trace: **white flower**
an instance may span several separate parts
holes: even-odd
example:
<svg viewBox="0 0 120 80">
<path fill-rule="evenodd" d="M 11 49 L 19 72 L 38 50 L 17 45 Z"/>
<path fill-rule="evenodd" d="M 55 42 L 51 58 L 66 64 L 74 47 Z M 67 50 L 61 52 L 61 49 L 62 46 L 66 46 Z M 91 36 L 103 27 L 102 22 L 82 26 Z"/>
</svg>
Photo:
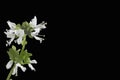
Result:
<svg viewBox="0 0 120 80">
<path fill-rule="evenodd" d="M 36 35 L 35 35 L 34 31 L 32 34 L 31 32 L 31 37 L 32 35 L 35 39 L 40 41 L 41 44 L 44 39 L 39 37 Z"/>
<path fill-rule="evenodd" d="M 16 35 L 18 38 L 15 42 L 18 42 L 16 43 L 21 44 L 22 43 L 22 39 L 24 35 L 24 30 L 20 29 L 16 29 L 16 24 L 12 22 L 8 21 L 7 22 L 10 28 L 8 31 L 7 29 L 5 33 L 7 36 L 7 38 L 12 38 L 8 41 L 7 42 L 6 46 L 10 45 L 13 41 L 15 38 Z"/>
<path fill-rule="evenodd" d="M 19 63 L 17 63 L 14 69 L 13 68 L 13 72 L 12 75 L 16 75 L 17 77 L 18 73 L 16 72 L 18 72 L 18 68 L 19 66 L 24 73 L 26 71 L 26 67 L 24 67 Z M 11 68 L 13 64 L 13 60 L 11 60 L 7 63 L 6 68 L 9 69 Z"/>
<path fill-rule="evenodd" d="M 39 34 L 41 30 L 46 28 L 46 26 L 44 26 L 48 23 L 43 22 L 37 25 L 37 20 L 36 15 L 30 22 L 31 27 L 34 29 L 34 32 L 31 33 L 31 37 L 32 35 L 35 39 L 40 41 L 41 44 L 42 40 L 45 40 L 42 38 L 38 37 Z"/>
<path fill-rule="evenodd" d="M 9 69 L 10 69 L 13 64 L 13 60 L 11 60 L 7 63 L 6 68 Z"/>
<path fill-rule="evenodd" d="M 18 38 L 15 42 L 17 41 L 18 44 L 21 44 L 22 42 L 22 41 L 24 34 L 24 30 L 20 29 L 19 30 L 15 30 L 15 34 L 19 37 Z"/>
<path fill-rule="evenodd" d="M 12 22 L 8 21 L 7 20 L 8 26 L 9 24 L 10 29 L 15 29 L 16 28 L 16 24 Z"/>
<path fill-rule="evenodd" d="M 43 29 L 47 27 L 44 25 L 48 24 L 43 22 L 37 25 L 37 17 L 35 15 L 34 17 L 30 22 L 31 27 L 36 28 L 38 28 Z"/>
<path fill-rule="evenodd" d="M 12 75 L 16 75 L 17 77 L 18 73 L 17 74 L 18 70 L 18 68 L 19 66 L 24 73 L 26 71 L 26 67 L 23 66 L 19 63 L 17 63 L 13 71 Z"/>
<path fill-rule="evenodd" d="M 31 69 L 31 70 L 35 71 L 35 68 L 31 65 L 33 64 L 37 64 L 37 61 L 35 60 L 31 60 L 29 64 L 28 65 Z"/>
<path fill-rule="evenodd" d="M 7 35 L 7 38 L 11 38 L 9 41 L 8 40 L 6 46 L 10 45 L 11 43 L 15 38 L 15 30 L 6 30 L 8 31 L 4 33 Z"/>
</svg>

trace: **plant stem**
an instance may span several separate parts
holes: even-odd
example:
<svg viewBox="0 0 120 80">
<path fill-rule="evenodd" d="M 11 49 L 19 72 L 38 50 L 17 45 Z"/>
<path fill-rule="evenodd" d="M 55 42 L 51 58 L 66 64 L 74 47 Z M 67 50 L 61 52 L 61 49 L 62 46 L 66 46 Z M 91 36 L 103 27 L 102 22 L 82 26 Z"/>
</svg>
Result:
<svg viewBox="0 0 120 80">
<path fill-rule="evenodd" d="M 10 78 L 16 65 L 15 63 L 14 65 L 10 71 L 6 79 L 6 80 L 10 80 Z"/>
<path fill-rule="evenodd" d="M 22 45 L 22 49 L 20 54 L 24 51 L 26 43 L 26 35 L 24 35 L 23 44 Z"/>
</svg>

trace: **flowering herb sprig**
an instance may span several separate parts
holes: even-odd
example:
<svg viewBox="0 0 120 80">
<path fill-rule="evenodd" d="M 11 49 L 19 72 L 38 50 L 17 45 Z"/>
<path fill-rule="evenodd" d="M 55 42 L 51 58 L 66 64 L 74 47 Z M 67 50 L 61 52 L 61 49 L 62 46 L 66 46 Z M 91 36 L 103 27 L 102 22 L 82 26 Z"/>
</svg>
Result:
<svg viewBox="0 0 120 80">
<path fill-rule="evenodd" d="M 11 46 L 12 42 L 14 42 L 18 44 L 18 45 L 22 45 L 22 49 L 17 49 L 15 45 L 12 45 L 12 46 L 7 52 L 9 56 L 9 60 L 10 59 L 6 66 L 6 69 L 10 69 L 11 67 L 11 69 L 6 79 L 6 80 L 10 80 L 11 75 L 19 76 L 18 75 L 18 67 L 21 68 L 21 69 L 24 73 L 27 69 L 28 68 L 24 67 L 24 65 L 28 65 L 31 70 L 35 71 L 35 68 L 31 65 L 33 64 L 37 64 L 37 62 L 34 58 L 34 60 L 31 60 L 32 53 L 29 53 L 25 47 L 27 44 L 26 37 L 28 36 L 30 38 L 35 38 L 35 39 L 40 41 L 41 44 L 44 39 L 40 37 L 42 35 L 39 35 L 39 34 L 41 30 L 46 28 L 46 24 L 48 23 L 43 22 L 39 24 L 37 24 L 37 20 L 36 15 L 29 23 L 26 21 L 21 24 L 23 25 L 19 24 L 16 24 L 12 22 L 8 21 L 7 22 L 9 27 L 10 27 L 9 31 L 7 28 L 6 32 L 3 32 L 6 34 L 7 38 L 11 38 L 8 40 L 7 41 L 6 47 L 7 46 Z M 43 34 L 42 36 L 44 36 Z"/>
</svg>

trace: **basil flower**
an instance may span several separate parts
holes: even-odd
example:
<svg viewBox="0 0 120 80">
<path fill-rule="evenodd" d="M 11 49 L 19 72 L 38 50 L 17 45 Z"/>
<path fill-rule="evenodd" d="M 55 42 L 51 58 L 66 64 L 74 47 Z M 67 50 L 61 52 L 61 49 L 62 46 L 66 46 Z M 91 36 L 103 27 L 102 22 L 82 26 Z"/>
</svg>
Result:
<svg viewBox="0 0 120 80">
<path fill-rule="evenodd" d="M 22 42 L 22 39 L 24 35 L 24 30 L 20 29 L 18 29 L 16 28 L 16 24 L 12 22 L 8 21 L 7 22 L 10 28 L 9 30 L 6 30 L 6 32 L 3 32 L 8 36 L 6 37 L 11 39 L 9 41 L 8 39 L 6 46 L 8 46 L 9 44 L 9 47 L 12 42 L 13 42 L 16 37 L 17 37 L 17 40 L 14 41 L 17 42 L 19 44 L 23 43 Z"/>
<path fill-rule="evenodd" d="M 38 37 L 41 30 L 46 28 L 46 26 L 44 26 L 48 23 L 43 22 L 37 25 L 37 20 L 36 16 L 29 22 L 31 23 L 29 23 L 34 30 L 35 31 L 31 32 L 31 36 L 35 38 L 35 39 L 40 41 L 41 44 L 43 42 L 41 41 L 45 39 Z"/>
<path fill-rule="evenodd" d="M 15 69 L 14 67 L 12 75 L 18 76 L 18 68 L 19 66 L 24 73 L 26 71 L 26 67 L 23 66 L 19 63 L 18 62 L 15 66 Z M 11 60 L 7 63 L 6 68 L 6 69 L 10 69 L 11 68 L 13 64 L 13 60 Z"/>
<path fill-rule="evenodd" d="M 35 71 L 35 68 L 31 65 L 33 64 L 37 64 L 37 61 L 35 60 L 31 60 L 29 64 L 28 65 L 31 70 Z"/>
</svg>

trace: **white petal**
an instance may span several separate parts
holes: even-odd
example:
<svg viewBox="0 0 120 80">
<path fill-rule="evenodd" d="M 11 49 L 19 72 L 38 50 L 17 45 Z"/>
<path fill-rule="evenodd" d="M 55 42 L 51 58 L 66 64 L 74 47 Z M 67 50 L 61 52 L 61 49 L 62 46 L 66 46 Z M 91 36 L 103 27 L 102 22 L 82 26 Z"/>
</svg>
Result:
<svg viewBox="0 0 120 80">
<path fill-rule="evenodd" d="M 16 24 L 12 22 L 8 21 L 7 22 L 8 24 L 11 29 L 15 29 L 16 28 Z"/>
<path fill-rule="evenodd" d="M 44 40 L 45 39 L 35 36 L 33 36 L 35 39 L 40 41 L 41 44 L 43 39 Z"/>
<path fill-rule="evenodd" d="M 31 36 L 35 37 L 33 36 L 36 36 L 36 32 L 32 32 L 31 35 Z"/>
<path fill-rule="evenodd" d="M 35 71 L 35 68 L 30 64 L 27 65 L 31 68 L 30 69 Z"/>
<path fill-rule="evenodd" d="M 17 63 L 13 71 L 12 75 L 18 76 L 18 68 L 19 66 L 24 73 L 26 70 L 26 68 L 21 65 L 22 64 Z"/>
<path fill-rule="evenodd" d="M 37 61 L 35 60 L 31 60 L 30 63 L 37 64 Z"/>
<path fill-rule="evenodd" d="M 17 42 L 19 44 L 23 43 L 22 42 L 22 39 L 24 35 L 24 30 L 20 29 L 18 30 L 16 30 L 15 33 L 18 37 L 17 41 L 14 42 Z"/>
<path fill-rule="evenodd" d="M 31 36 L 35 36 L 39 34 L 40 30 L 40 28 L 36 28 L 34 29 L 35 31 L 31 33 Z"/>
<path fill-rule="evenodd" d="M 35 28 L 34 30 L 37 35 L 38 35 L 39 31 L 40 33 L 40 28 Z"/>
<path fill-rule="evenodd" d="M 17 43 L 20 44 L 22 43 L 22 37 L 20 37 L 17 39 Z"/>
<path fill-rule="evenodd" d="M 7 41 L 8 46 L 9 45 L 10 47 L 10 45 L 14 39 L 16 37 L 11 38 L 9 41 Z"/>
<path fill-rule="evenodd" d="M 20 29 L 19 30 L 15 30 L 15 34 L 19 37 L 25 36 L 24 35 L 24 30 Z"/>
<path fill-rule="evenodd" d="M 21 64 L 17 63 L 17 66 L 20 67 L 23 72 L 27 71 L 26 70 L 26 67 L 22 66 Z"/>
<path fill-rule="evenodd" d="M 36 26 L 39 27 L 41 29 L 45 29 L 46 28 L 45 24 L 46 26 L 46 23 L 41 23 Z"/>
<path fill-rule="evenodd" d="M 17 65 L 15 71 L 16 75 L 14 76 L 18 76 L 18 67 Z"/>
<path fill-rule="evenodd" d="M 17 66 L 15 66 L 15 69 L 14 67 L 12 75 L 15 75 L 17 71 Z"/>
<path fill-rule="evenodd" d="M 11 38 L 8 42 L 7 40 L 7 45 L 10 45 L 14 39 L 15 37 L 15 30 L 7 30 L 7 32 L 3 32 L 7 35 L 7 38 Z"/>
<path fill-rule="evenodd" d="M 4 33 L 7 35 L 7 38 L 11 38 L 15 36 L 15 30 L 6 30 L 8 31 Z"/>
<path fill-rule="evenodd" d="M 37 19 L 35 15 L 34 17 L 30 22 L 31 27 L 34 27 L 32 28 L 36 27 L 37 23 Z"/>
<path fill-rule="evenodd" d="M 13 64 L 13 60 L 11 60 L 7 63 L 6 68 L 6 69 L 10 69 Z"/>
<path fill-rule="evenodd" d="M 5 45 L 8 46 L 8 44 Z"/>
</svg>

